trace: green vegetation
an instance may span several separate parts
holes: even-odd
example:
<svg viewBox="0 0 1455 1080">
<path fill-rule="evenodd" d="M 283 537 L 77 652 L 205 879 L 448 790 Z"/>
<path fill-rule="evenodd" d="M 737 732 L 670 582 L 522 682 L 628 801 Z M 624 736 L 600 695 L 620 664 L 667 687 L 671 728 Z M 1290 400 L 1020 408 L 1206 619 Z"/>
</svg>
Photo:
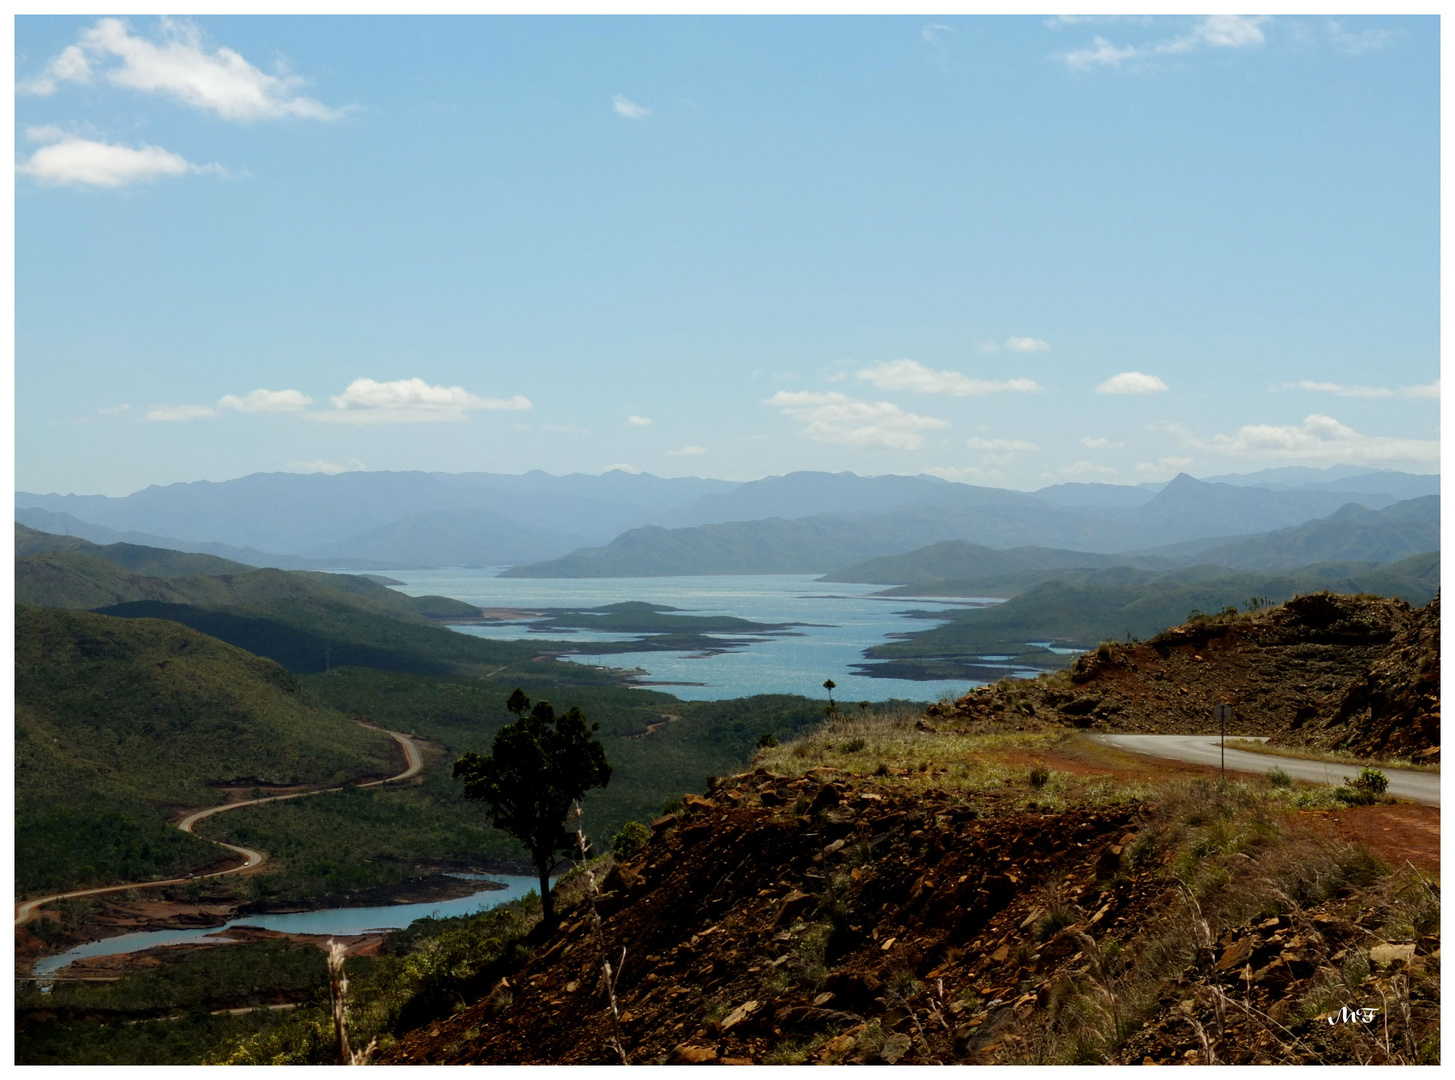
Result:
<svg viewBox="0 0 1455 1080">
<path fill-rule="evenodd" d="M 78 537 L 45 533 L 17 523 L 15 527 L 16 557 L 22 557 L 51 552 L 70 552 L 99 558 L 116 565 L 134 574 L 157 578 L 166 578 L 203 574 L 236 574 L 250 572 L 254 567 L 215 556 L 125 543 L 98 545 Z"/>
<path fill-rule="evenodd" d="M 411 598 L 361 576 L 264 569 L 239 574 L 197 575 L 164 579 L 138 576 L 94 555 L 61 552 L 16 559 L 16 590 L 19 603 L 52 608 L 97 610 L 114 616 L 171 619 L 276 661 L 298 673 L 326 670 L 334 666 L 355 665 L 407 671 L 478 674 L 514 671 L 521 677 L 540 677 L 550 667 L 560 682 L 588 683 L 609 681 L 612 676 L 579 665 L 568 667 L 534 659 L 549 642 L 490 642 L 441 627 L 433 616 L 456 618 L 479 614 L 474 607 L 443 597 Z"/>
<path fill-rule="evenodd" d="M 526 953 L 525 935 L 541 920 L 539 900 L 533 895 L 480 914 L 450 919 L 420 921 L 387 937 L 380 957 L 367 964 L 349 960 L 349 1038 L 352 1045 L 363 1046 L 376 1036 L 386 1049 L 395 1035 L 449 1014 L 457 1005 L 484 997 L 491 991 L 493 970 L 507 969 Z M 332 1018 L 323 1006 L 297 1008 L 278 1026 L 212 1053 L 209 1062 L 250 1065 L 333 1064 L 338 1060 Z M 573 883 L 563 882 L 557 888 L 570 891 Z"/>
<path fill-rule="evenodd" d="M 16 887 L 20 894 L 169 876 L 216 861 L 217 849 L 171 829 L 169 808 L 213 805 L 224 800 L 220 784 L 331 785 L 366 776 L 386 776 L 398 771 L 397 747 L 385 734 L 360 727 L 307 692 L 292 674 L 275 664 L 171 622 L 117 619 L 94 614 L 19 608 L 16 613 Z"/>
<path fill-rule="evenodd" d="M 199 835 L 268 851 L 273 858 L 266 874 L 251 876 L 241 885 L 249 898 L 276 903 L 298 903 L 393 884 L 433 871 L 528 865 L 526 853 L 510 836 L 492 827 L 452 777 L 452 763 L 463 755 L 488 749 L 497 731 L 513 717 L 502 706 L 512 686 L 457 677 L 433 677 L 365 669 L 342 669 L 303 678 L 306 688 L 346 713 L 365 716 L 381 726 L 425 737 L 443 752 L 428 752 L 421 783 L 341 792 L 248 808 L 208 819 L 197 826 Z M 704 789 L 708 777 L 738 770 L 748 758 L 764 725 L 786 738 L 822 720 L 822 706 L 809 699 L 779 694 L 717 702 L 682 702 L 665 694 L 608 687 L 553 688 L 551 695 L 567 706 L 577 706 L 601 725 L 599 735 L 613 768 L 610 788 L 590 792 L 583 800 L 585 831 L 599 849 L 630 822 L 655 818 L 664 801 Z"/>
<path fill-rule="evenodd" d="M 568 816 L 588 790 L 608 786 L 612 772 L 601 743 L 593 736 L 601 725 L 588 725 L 578 706 L 559 716 L 547 701 L 537 701 L 534 706 L 520 688 L 515 688 L 505 707 L 518 718 L 495 733 L 491 754 L 483 756 L 470 751 L 454 763 L 453 777 L 464 782 L 466 798 L 488 805 L 493 824 L 521 842 L 528 851 L 538 874 L 544 923 L 552 928 L 557 923 L 550 880 L 561 855 L 579 849 L 577 837 L 567 825 Z"/>
<path fill-rule="evenodd" d="M 273 940 L 181 952 L 161 951 L 159 966 L 142 968 L 111 983 L 56 983 L 51 993 L 22 987 L 16 991 L 16 1063 L 24 1065 L 57 1064 L 195 1064 L 214 1049 L 280 1025 L 288 1015 L 282 1011 L 215 1016 L 218 1010 L 258 1008 L 281 1002 L 318 1002 L 326 984 L 323 954 L 315 947 Z"/>
<path fill-rule="evenodd" d="M 1217 567 L 1194 567 L 1153 576 L 1144 570 L 1087 571 L 1082 578 L 1094 581 L 1117 574 L 1139 578 L 1127 583 L 1070 584 L 1071 571 L 1049 572 L 1058 579 L 1034 585 L 1001 604 L 952 612 L 919 612 L 920 617 L 945 621 L 942 625 L 866 650 L 867 658 L 894 662 L 864 671 L 901 676 L 910 665 L 916 674 L 939 678 L 965 677 L 982 665 L 979 656 L 1009 656 L 1009 663 L 1048 668 L 1065 667 L 1075 656 L 1059 655 L 1029 642 L 1051 642 L 1060 648 L 1091 649 L 1100 641 L 1148 637 L 1185 621 L 1190 611 L 1218 611 L 1233 607 L 1251 594 L 1285 596 L 1321 590 L 1398 596 L 1412 603 L 1425 603 L 1438 587 L 1438 580 L 1428 581 L 1400 572 L 1402 564 L 1351 572 L 1346 563 L 1330 581 L 1318 567 L 1279 573 L 1233 573 Z M 995 595 L 974 582 L 967 587 L 969 595 Z M 1424 564 L 1422 556 L 1405 562 Z"/>
</svg>

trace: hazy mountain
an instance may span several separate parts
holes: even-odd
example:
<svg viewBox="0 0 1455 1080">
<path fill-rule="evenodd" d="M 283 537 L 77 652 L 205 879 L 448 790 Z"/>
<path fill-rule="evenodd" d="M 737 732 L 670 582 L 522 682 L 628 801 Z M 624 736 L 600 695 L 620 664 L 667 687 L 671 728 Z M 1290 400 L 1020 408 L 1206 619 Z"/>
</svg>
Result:
<svg viewBox="0 0 1455 1080">
<path fill-rule="evenodd" d="M 190 541 L 133 531 L 119 531 L 80 520 L 68 513 L 32 508 L 16 509 L 15 516 L 17 524 L 49 534 L 79 538 L 100 545 L 125 544 L 181 552 L 206 554 L 253 568 L 273 568 L 289 570 L 325 570 L 330 569 L 373 570 L 391 568 L 383 564 L 365 559 L 347 558 L 312 558 L 261 551 L 253 548 L 241 548 L 220 542 Z M 47 548 L 44 550 L 66 550 L 62 548 Z"/>
<path fill-rule="evenodd" d="M 940 541 L 961 540 L 997 550 L 1031 545 L 1105 554 L 1200 538 L 1245 534 L 1287 527 L 1329 513 L 1347 498 L 1323 492 L 1276 493 L 1262 489 L 1203 483 L 1181 474 L 1143 506 L 1078 512 L 1046 505 L 1028 496 L 971 505 L 948 503 L 905 506 L 890 512 L 821 515 L 793 520 L 738 521 L 681 529 L 653 527 L 631 530 L 604 547 L 579 550 L 556 560 L 512 568 L 509 577 L 572 577 L 813 572 L 826 573 L 866 559 L 905 553 Z M 1382 506 L 1389 498 L 1369 495 L 1370 500 Z"/>
<path fill-rule="evenodd" d="M 976 579 L 1024 571 L 1064 570 L 1073 568 L 1100 569 L 1112 567 L 1130 567 L 1143 570 L 1159 571 L 1173 568 L 1177 564 L 1164 558 L 1091 553 L 1035 547 L 1022 547 L 998 550 L 962 541 L 945 541 L 901 555 L 884 557 L 849 566 L 824 576 L 824 581 L 911 585 L 955 579 Z"/>
<path fill-rule="evenodd" d="M 1324 518 L 1257 537 L 1199 551 L 1197 560 L 1236 568 L 1257 569 L 1279 569 L 1330 561 L 1389 562 L 1440 549 L 1440 496 L 1429 495 L 1373 510 L 1351 503 Z"/>
<path fill-rule="evenodd" d="M 337 475 L 258 474 L 225 482 L 155 486 L 122 498 L 18 493 L 16 520 L 47 531 L 66 532 L 102 543 L 123 542 L 203 552 L 258 566 L 369 569 L 453 565 L 532 564 L 532 574 L 825 572 L 869 558 L 902 553 L 940 541 L 961 540 L 993 549 L 1033 546 L 1099 553 L 1139 550 L 1175 543 L 1261 534 L 1326 516 L 1349 501 L 1376 510 L 1396 500 L 1393 489 L 1428 487 L 1439 478 L 1353 470 L 1335 477 L 1323 470 L 1273 470 L 1264 484 L 1201 482 L 1183 474 L 1165 485 L 1063 484 L 1032 494 L 954 483 L 930 476 L 861 477 L 850 473 L 795 473 L 746 483 L 611 472 L 604 475 L 389 473 L 349 473 Z M 1369 488 L 1368 492 L 1339 492 L 1338 486 Z"/>
<path fill-rule="evenodd" d="M 1207 482 L 1266 487 L 1275 490 L 1323 490 L 1357 494 L 1385 494 L 1397 499 L 1406 499 L 1439 493 L 1439 474 L 1413 474 L 1390 470 L 1370 470 L 1365 467 L 1341 465 L 1322 469 L 1303 466 L 1290 466 L 1263 470 L 1247 474 L 1231 474 L 1202 478 Z"/>
<path fill-rule="evenodd" d="M 603 476 L 554 476 L 539 471 L 518 476 L 486 473 L 362 472 L 335 474 L 260 473 L 228 481 L 153 486 L 124 497 L 16 493 L 16 506 L 68 513 L 85 522 L 192 542 L 211 541 L 293 555 L 368 532 L 413 514 L 464 509 L 491 510 L 524 525 L 605 539 L 690 500 L 734 487 L 732 482 L 691 478 L 670 479 L 614 471 Z"/>
<path fill-rule="evenodd" d="M 1150 483 L 1134 485 L 1121 485 L 1101 483 L 1063 483 L 1041 488 L 1034 492 L 1035 497 L 1051 505 L 1069 508 L 1098 507 L 1130 508 L 1144 505 L 1167 485 L 1160 483 Z"/>
<path fill-rule="evenodd" d="M 799 519 L 829 514 L 859 514 L 892 511 L 909 507 L 1009 505 L 1034 506 L 1035 498 L 1019 492 L 961 484 L 926 475 L 910 476 L 889 475 L 864 477 L 848 472 L 833 473 L 804 471 L 740 484 L 730 491 L 703 496 L 666 514 L 657 524 L 679 527 L 776 518 Z"/>
<path fill-rule="evenodd" d="M 465 509 L 412 514 L 357 535 L 312 549 L 310 554 L 320 561 L 350 557 L 371 560 L 393 567 L 422 566 L 489 566 L 513 564 L 563 554 L 591 543 L 584 534 L 566 534 L 522 523 L 485 509 Z"/>
</svg>

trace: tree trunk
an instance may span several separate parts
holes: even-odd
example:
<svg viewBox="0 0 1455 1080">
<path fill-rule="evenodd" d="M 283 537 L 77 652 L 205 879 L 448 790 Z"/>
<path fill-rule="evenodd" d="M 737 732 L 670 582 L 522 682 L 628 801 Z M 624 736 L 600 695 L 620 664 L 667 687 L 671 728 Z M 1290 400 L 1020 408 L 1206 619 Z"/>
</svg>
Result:
<svg viewBox="0 0 1455 1080">
<path fill-rule="evenodd" d="M 554 929 L 556 922 L 556 916 L 554 904 L 554 897 L 551 892 L 549 875 L 551 867 L 549 863 L 537 863 L 540 883 L 540 895 L 544 925 L 549 928 Z"/>
</svg>

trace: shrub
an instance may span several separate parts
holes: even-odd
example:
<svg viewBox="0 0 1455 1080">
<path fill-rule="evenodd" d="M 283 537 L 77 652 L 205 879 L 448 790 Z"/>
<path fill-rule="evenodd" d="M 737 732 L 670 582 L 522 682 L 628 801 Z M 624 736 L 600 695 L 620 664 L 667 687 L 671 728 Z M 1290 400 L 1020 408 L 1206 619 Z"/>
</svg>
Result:
<svg viewBox="0 0 1455 1080">
<path fill-rule="evenodd" d="M 1354 786 L 1364 789 L 1375 795 L 1383 795 L 1388 789 L 1388 778 L 1382 771 L 1368 767 L 1365 767 L 1357 778 L 1352 782 Z"/>
<path fill-rule="evenodd" d="M 758 737 L 756 745 L 757 749 L 768 749 L 778 746 L 778 741 L 772 732 L 765 732 Z"/>
<path fill-rule="evenodd" d="M 1050 771 L 1044 764 L 1038 763 L 1031 768 L 1029 775 L 1029 782 L 1032 788 L 1038 789 L 1043 788 L 1050 778 Z"/>
<path fill-rule="evenodd" d="M 645 825 L 636 821 L 628 821 L 615 835 L 612 842 L 612 855 L 619 860 L 627 858 L 641 848 L 651 838 L 651 830 Z"/>
<path fill-rule="evenodd" d="M 867 741 L 861 737 L 856 737 L 845 742 L 841 748 L 843 753 L 848 754 L 856 753 L 865 749 L 867 745 Z"/>
<path fill-rule="evenodd" d="M 1271 785 L 1276 788 L 1290 788 L 1292 785 L 1292 779 L 1289 773 L 1280 767 L 1275 767 L 1268 772 L 1268 779 Z"/>
</svg>

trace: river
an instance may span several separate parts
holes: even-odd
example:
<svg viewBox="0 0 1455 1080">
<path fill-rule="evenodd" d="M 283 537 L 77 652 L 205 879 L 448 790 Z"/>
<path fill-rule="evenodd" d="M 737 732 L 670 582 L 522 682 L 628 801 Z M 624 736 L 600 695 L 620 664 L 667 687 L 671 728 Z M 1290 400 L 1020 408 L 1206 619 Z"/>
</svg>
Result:
<svg viewBox="0 0 1455 1080">
<path fill-rule="evenodd" d="M 251 926 L 285 933 L 351 935 L 370 931 L 402 928 L 421 918 L 457 916 L 476 913 L 524 896 L 540 887 L 534 876 L 491 874 L 484 877 L 507 886 L 502 889 L 489 889 L 451 900 L 371 907 L 352 907 L 270 915 L 251 915 L 235 919 L 220 927 L 135 932 L 86 943 L 67 952 L 38 960 L 33 967 L 34 977 L 43 978 L 80 959 L 140 951 L 149 948 L 195 941 L 214 935 L 225 942 L 227 929 L 234 926 Z"/>
</svg>

